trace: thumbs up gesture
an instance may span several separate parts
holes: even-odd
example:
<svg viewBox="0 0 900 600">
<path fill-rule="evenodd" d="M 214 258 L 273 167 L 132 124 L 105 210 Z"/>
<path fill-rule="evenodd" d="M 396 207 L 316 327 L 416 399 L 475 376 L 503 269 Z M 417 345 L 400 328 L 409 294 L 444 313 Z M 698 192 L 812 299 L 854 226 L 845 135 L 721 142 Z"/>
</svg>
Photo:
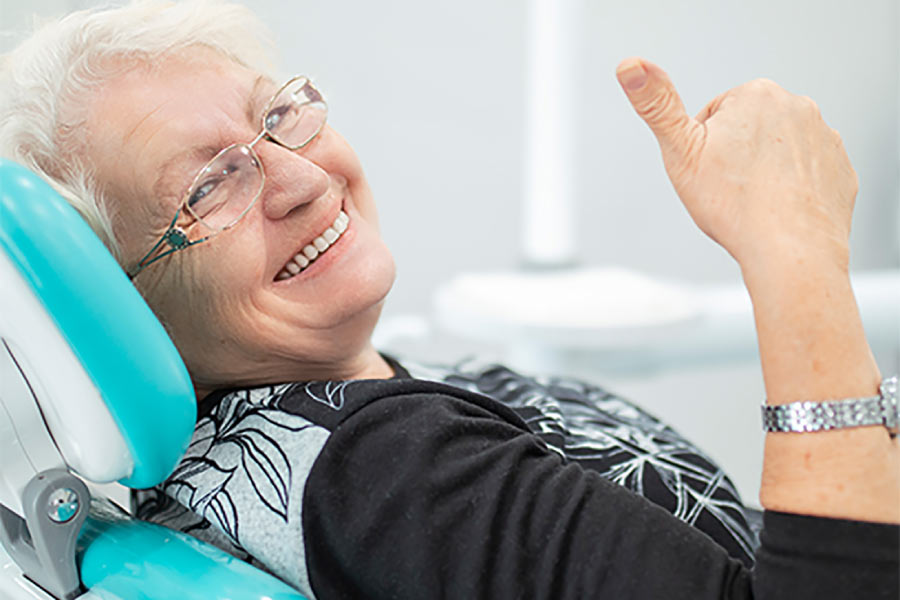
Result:
<svg viewBox="0 0 900 600">
<path fill-rule="evenodd" d="M 693 118 L 688 115 L 672 82 L 661 68 L 640 58 L 628 58 L 617 67 L 617 77 L 636 112 L 649 126 L 659 142 L 665 167 L 679 197 L 700 229 L 725 248 L 744 268 L 755 262 L 827 260 L 846 270 L 851 216 L 857 189 L 857 179 L 838 133 L 825 124 L 814 101 L 794 95 L 769 80 L 754 80 L 717 96 Z"/>
</svg>

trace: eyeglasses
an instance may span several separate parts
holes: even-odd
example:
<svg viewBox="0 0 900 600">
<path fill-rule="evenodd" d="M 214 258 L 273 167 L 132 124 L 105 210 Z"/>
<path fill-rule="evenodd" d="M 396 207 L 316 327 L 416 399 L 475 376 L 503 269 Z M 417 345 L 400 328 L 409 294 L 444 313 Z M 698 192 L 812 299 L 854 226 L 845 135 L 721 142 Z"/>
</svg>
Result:
<svg viewBox="0 0 900 600">
<path fill-rule="evenodd" d="M 262 119 L 262 130 L 251 142 L 233 144 L 223 149 L 201 169 L 192 182 L 168 228 L 151 250 L 133 267 L 127 271 L 130 280 L 149 265 L 176 252 L 201 243 L 234 226 L 245 216 L 258 199 L 265 185 L 265 171 L 253 146 L 265 138 L 290 150 L 297 150 L 309 144 L 323 128 L 327 117 L 327 105 L 319 91 L 307 77 L 297 76 L 285 83 L 267 104 Z M 199 239 L 190 240 L 184 230 L 176 224 L 183 211 L 192 216 L 208 233 Z"/>
</svg>

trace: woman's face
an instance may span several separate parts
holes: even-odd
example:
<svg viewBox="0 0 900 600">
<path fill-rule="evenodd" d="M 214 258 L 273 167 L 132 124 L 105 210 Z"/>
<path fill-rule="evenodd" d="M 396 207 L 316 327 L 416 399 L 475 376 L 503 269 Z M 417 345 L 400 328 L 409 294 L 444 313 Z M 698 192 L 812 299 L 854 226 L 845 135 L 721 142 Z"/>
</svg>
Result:
<svg viewBox="0 0 900 600">
<path fill-rule="evenodd" d="M 254 147 L 266 172 L 266 182 L 258 201 L 236 226 L 203 243 L 178 252 L 147 267 L 134 280 L 169 331 L 201 393 L 219 387 L 307 379 L 356 377 L 365 372 L 374 354 L 368 340 L 394 278 L 394 263 L 380 236 L 372 195 L 354 151 L 327 125 L 313 141 L 297 152 L 263 139 Z M 125 266 L 135 266 L 164 233 L 198 170 L 221 149 L 235 142 L 249 142 L 258 135 L 265 104 L 280 85 L 207 49 L 193 49 L 189 53 L 166 58 L 151 67 L 139 65 L 108 82 L 91 98 L 87 123 L 87 156 L 110 203 L 114 232 L 122 245 Z M 348 227 L 332 245 L 298 275 L 285 279 L 282 273 L 289 261 L 329 227 L 343 210 L 349 217 Z M 184 216 L 183 225 L 192 241 L 206 235 L 203 226 Z"/>
</svg>

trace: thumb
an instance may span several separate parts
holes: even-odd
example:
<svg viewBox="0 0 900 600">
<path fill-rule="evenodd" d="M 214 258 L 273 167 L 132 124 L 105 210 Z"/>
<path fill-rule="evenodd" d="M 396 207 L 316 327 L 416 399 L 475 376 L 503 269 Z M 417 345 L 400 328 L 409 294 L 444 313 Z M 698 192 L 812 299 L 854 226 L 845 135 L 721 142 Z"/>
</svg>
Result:
<svg viewBox="0 0 900 600">
<path fill-rule="evenodd" d="M 616 71 L 617 77 L 631 103 L 638 114 L 649 126 L 655 135 L 667 160 L 685 160 L 691 158 L 687 155 L 692 149 L 701 147 L 693 143 L 697 136 L 703 136 L 702 126 L 687 114 L 682 101 L 671 81 L 663 70 L 654 64 L 639 58 L 633 57 L 621 62 Z"/>
</svg>

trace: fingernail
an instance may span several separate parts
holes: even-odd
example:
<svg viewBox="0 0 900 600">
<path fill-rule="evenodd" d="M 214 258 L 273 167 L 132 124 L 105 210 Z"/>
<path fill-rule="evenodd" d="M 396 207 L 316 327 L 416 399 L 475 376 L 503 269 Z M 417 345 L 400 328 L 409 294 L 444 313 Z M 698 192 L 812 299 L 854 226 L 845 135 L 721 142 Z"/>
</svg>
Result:
<svg viewBox="0 0 900 600">
<path fill-rule="evenodd" d="M 629 91 L 635 91 L 643 87 L 647 79 L 647 73 L 639 61 L 635 61 L 626 65 L 617 72 L 617 76 L 622 86 Z"/>
</svg>

